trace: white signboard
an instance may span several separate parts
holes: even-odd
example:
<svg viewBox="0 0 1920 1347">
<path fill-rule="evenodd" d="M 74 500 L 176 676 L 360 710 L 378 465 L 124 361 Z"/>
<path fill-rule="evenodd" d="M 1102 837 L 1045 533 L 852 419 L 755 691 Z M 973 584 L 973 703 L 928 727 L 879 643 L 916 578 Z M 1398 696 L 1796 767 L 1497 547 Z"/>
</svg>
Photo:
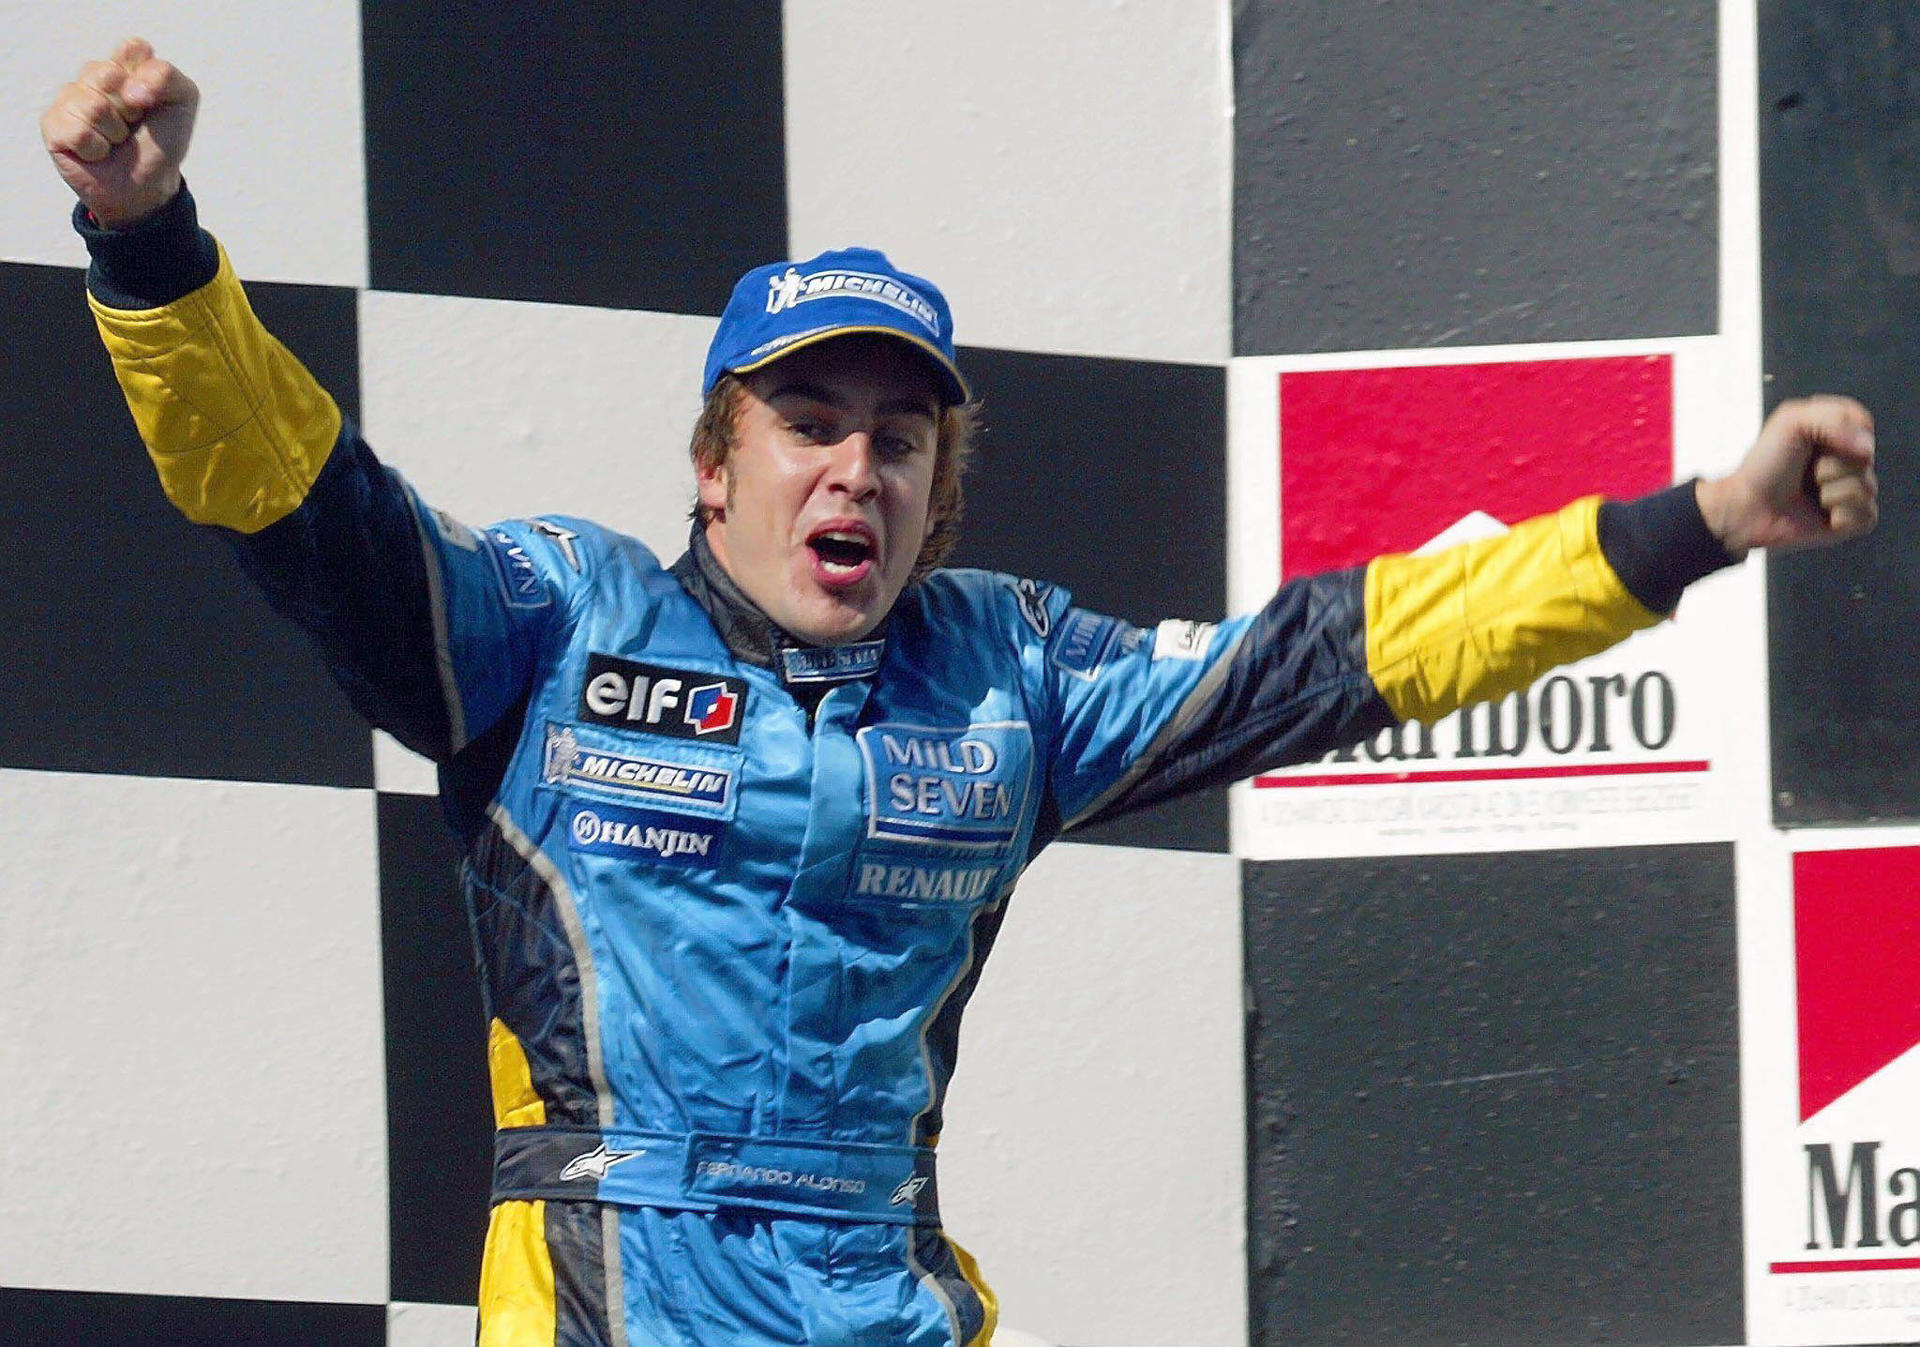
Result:
<svg viewBox="0 0 1920 1347">
<path fill-rule="evenodd" d="M 1663 341 L 1235 361 L 1231 374 L 1232 587 L 1236 611 L 1258 607 L 1284 579 L 1486 536 L 1589 493 L 1627 499 L 1736 464 L 1755 430 L 1751 388 L 1738 353 L 1719 337 Z M 1235 851 L 1256 859 L 1608 846 L 1732 838 L 1733 797 L 1763 772 L 1765 658 L 1759 568 L 1745 567 L 1695 586 L 1674 619 L 1497 703 L 1458 712 L 1429 727 L 1408 725 L 1322 759 L 1265 774 L 1234 792 Z"/>
<path fill-rule="evenodd" d="M 1920 833 L 1910 828 L 1773 834 L 1742 849 L 1742 1058 L 1749 1341 L 1773 1344 L 1909 1343 L 1920 1340 L 1920 959 Z"/>
</svg>

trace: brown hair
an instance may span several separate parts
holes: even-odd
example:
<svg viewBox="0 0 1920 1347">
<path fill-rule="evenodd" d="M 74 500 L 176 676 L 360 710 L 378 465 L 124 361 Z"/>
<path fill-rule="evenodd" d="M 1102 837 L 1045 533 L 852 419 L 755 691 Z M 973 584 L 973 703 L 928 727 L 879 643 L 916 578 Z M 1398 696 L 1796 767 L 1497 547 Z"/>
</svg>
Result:
<svg viewBox="0 0 1920 1347">
<path fill-rule="evenodd" d="M 945 561 L 957 544 L 964 503 L 962 476 L 973 453 L 979 418 L 979 402 L 943 407 L 937 419 L 936 457 L 929 499 L 926 533 L 908 583 L 916 582 Z M 723 373 L 707 397 L 692 432 L 689 453 L 697 470 L 723 468 L 729 460 L 736 438 L 737 420 L 747 387 L 736 374 Z M 711 511 L 696 498 L 690 517 L 703 529 L 711 519 Z"/>
</svg>

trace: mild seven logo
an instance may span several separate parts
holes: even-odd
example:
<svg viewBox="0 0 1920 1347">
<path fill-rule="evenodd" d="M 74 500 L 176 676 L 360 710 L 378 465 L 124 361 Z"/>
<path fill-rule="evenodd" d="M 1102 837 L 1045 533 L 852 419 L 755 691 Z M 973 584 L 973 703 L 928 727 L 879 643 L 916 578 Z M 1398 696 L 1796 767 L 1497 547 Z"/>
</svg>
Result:
<svg viewBox="0 0 1920 1347">
<path fill-rule="evenodd" d="M 994 722 L 945 729 L 886 723 L 862 728 L 855 735 L 865 761 L 869 795 L 869 836 L 930 843 L 993 845 L 1010 841 L 1021 825 L 1032 764 L 1032 743 L 1026 722 Z"/>
</svg>

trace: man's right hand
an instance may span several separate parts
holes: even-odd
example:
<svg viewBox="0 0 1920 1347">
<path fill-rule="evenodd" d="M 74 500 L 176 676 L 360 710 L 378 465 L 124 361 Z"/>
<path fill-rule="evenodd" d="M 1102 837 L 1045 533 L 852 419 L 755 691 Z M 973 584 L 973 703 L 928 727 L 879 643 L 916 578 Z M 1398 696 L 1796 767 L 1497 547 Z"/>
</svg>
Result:
<svg viewBox="0 0 1920 1347">
<path fill-rule="evenodd" d="M 109 60 L 90 63 L 59 94 L 41 121 L 42 138 L 59 173 L 102 227 L 119 229 L 134 225 L 167 204 L 181 190 L 181 165 L 188 150 L 199 101 L 198 86 L 171 64 L 156 57 L 147 41 L 127 39 Z"/>
</svg>

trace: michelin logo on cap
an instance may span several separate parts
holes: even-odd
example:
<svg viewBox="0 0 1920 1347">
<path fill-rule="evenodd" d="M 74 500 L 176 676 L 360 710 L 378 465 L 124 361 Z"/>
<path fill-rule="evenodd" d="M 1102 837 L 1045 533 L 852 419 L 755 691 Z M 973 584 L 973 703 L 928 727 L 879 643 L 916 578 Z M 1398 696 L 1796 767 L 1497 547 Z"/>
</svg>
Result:
<svg viewBox="0 0 1920 1347">
<path fill-rule="evenodd" d="M 940 336 L 940 317 L 932 305 L 916 292 L 892 278 L 861 271 L 831 269 L 803 276 L 790 265 L 784 273 L 768 277 L 767 314 L 778 314 L 810 301 L 838 297 L 864 298 L 884 303 L 916 320 L 933 336 Z"/>
<path fill-rule="evenodd" d="M 798 348 L 843 333 L 894 335 L 919 348 L 931 360 L 943 404 L 958 407 L 972 396 L 959 371 L 953 340 L 953 320 L 945 299 L 929 280 L 898 270 L 882 252 L 870 248 L 854 247 L 824 252 L 806 260 L 772 262 L 750 270 L 736 283 L 709 346 L 702 384 L 703 396 L 710 394 L 724 373 L 747 373 Z"/>
</svg>

